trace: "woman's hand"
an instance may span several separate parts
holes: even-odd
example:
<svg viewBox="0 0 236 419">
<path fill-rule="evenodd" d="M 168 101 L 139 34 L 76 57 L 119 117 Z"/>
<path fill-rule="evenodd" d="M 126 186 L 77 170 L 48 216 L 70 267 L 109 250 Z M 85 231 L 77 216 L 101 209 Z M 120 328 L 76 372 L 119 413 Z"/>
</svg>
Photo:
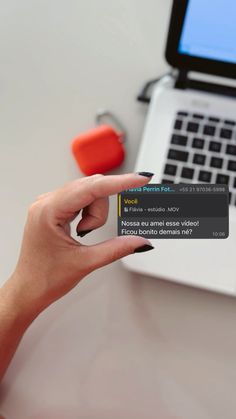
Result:
<svg viewBox="0 0 236 419">
<path fill-rule="evenodd" d="M 136 251 L 145 251 L 153 248 L 147 239 L 136 236 L 121 236 L 94 245 L 88 246 L 74 240 L 70 235 L 70 223 L 82 210 L 82 218 L 77 226 L 78 235 L 83 237 L 84 233 L 102 226 L 106 221 L 108 213 L 108 196 L 130 188 L 143 186 L 148 183 L 152 174 L 145 173 L 141 174 L 129 174 L 113 176 L 96 175 L 76 180 L 54 191 L 39 196 L 29 209 L 19 258 L 15 269 L 9 280 L 0 289 L 0 380 L 2 379 L 9 364 L 24 333 L 32 322 L 42 310 L 68 292 L 84 277 L 92 271 Z"/>
<path fill-rule="evenodd" d="M 100 174 L 75 180 L 56 190 L 39 196 L 29 209 L 19 259 L 15 270 L 10 280 L 14 289 L 18 290 L 23 299 L 25 304 L 30 306 L 37 314 L 49 305 L 72 289 L 81 279 L 94 270 L 137 251 L 144 251 L 152 248 L 149 241 L 138 236 L 119 236 L 98 244 L 88 246 L 74 240 L 70 235 L 70 223 L 82 210 L 82 218 L 77 227 L 78 236 L 83 236 L 85 232 L 101 227 L 106 221 L 108 213 L 108 196 L 115 194 L 129 188 L 144 186 L 150 179 L 150 174 L 142 175 L 135 173 L 121 175 L 105 176 Z"/>
</svg>

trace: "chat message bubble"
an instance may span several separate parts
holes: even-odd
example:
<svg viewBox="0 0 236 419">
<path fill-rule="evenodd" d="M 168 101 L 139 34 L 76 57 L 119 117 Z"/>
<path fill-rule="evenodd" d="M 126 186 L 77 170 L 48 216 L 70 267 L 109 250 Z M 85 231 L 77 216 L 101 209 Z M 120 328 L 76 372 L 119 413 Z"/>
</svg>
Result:
<svg viewBox="0 0 236 419">
<path fill-rule="evenodd" d="M 118 235 L 136 235 L 148 238 L 168 239 L 179 238 L 189 238 L 226 239 L 229 235 L 229 193 L 227 185 L 205 184 L 173 184 L 169 185 L 159 184 L 149 184 L 139 188 L 128 189 L 118 194 L 117 198 L 118 216 Z"/>
</svg>

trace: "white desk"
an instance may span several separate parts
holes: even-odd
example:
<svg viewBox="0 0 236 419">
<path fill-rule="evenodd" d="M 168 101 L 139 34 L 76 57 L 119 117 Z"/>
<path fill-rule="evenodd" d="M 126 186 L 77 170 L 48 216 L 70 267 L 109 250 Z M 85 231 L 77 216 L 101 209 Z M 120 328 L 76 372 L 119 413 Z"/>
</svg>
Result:
<svg viewBox="0 0 236 419">
<path fill-rule="evenodd" d="M 232 419 L 236 417 L 236 303 L 235 299 L 127 273 L 118 262 L 92 274 L 67 296 L 52 306 L 36 320 L 25 336 L 1 386 L 0 406 L 7 419 L 157 419 Z M 164 71 L 166 66 L 162 57 L 170 4 L 170 0 L 150 0 L 146 2 L 135 0 L 98 1 L 58 0 L 43 1 L 21 0 L 0 1 L 0 131 L 1 251 L 1 282 L 10 275 L 16 263 L 28 206 L 38 194 L 51 190 L 80 175 L 70 154 L 70 141 L 76 134 L 92 125 L 94 113 L 102 105 L 114 111 L 128 128 L 129 136 L 127 160 L 121 171 L 132 170 L 135 160 L 145 117 L 145 108 L 135 102 L 135 95 L 144 81 Z M 83 239 L 88 243 L 103 240 L 116 234 L 115 200 L 111 199 L 111 210 L 107 225 Z"/>
</svg>

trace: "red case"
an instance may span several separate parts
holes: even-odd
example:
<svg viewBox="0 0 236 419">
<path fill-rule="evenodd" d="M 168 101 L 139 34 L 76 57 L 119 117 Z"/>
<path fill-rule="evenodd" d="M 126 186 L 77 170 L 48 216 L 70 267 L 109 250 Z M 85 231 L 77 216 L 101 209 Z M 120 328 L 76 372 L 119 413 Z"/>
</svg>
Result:
<svg viewBox="0 0 236 419">
<path fill-rule="evenodd" d="M 105 173 L 121 165 L 125 156 L 125 150 L 122 141 L 122 135 L 118 134 L 110 125 L 100 125 L 95 128 L 84 133 L 83 133 L 73 140 L 71 146 L 72 152 L 82 172 L 86 175 L 92 175 L 98 173 Z"/>
</svg>

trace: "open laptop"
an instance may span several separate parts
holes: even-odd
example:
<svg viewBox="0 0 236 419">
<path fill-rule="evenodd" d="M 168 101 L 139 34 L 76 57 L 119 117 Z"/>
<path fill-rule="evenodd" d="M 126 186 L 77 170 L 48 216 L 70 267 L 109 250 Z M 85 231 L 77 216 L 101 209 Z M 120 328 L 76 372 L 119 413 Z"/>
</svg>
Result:
<svg viewBox="0 0 236 419">
<path fill-rule="evenodd" d="M 203 288 L 234 295 L 236 294 L 236 91 L 235 87 L 236 69 L 236 0 L 174 0 L 166 49 L 166 59 L 175 71 L 175 76 L 166 76 L 154 87 L 145 128 L 134 171 L 150 171 L 155 173 L 151 183 L 208 183 L 229 184 L 230 202 L 229 215 L 230 219 L 229 238 L 223 240 L 181 239 L 151 240 L 156 249 L 150 252 L 128 256 L 122 260 L 125 267 L 133 271 Z"/>
</svg>

